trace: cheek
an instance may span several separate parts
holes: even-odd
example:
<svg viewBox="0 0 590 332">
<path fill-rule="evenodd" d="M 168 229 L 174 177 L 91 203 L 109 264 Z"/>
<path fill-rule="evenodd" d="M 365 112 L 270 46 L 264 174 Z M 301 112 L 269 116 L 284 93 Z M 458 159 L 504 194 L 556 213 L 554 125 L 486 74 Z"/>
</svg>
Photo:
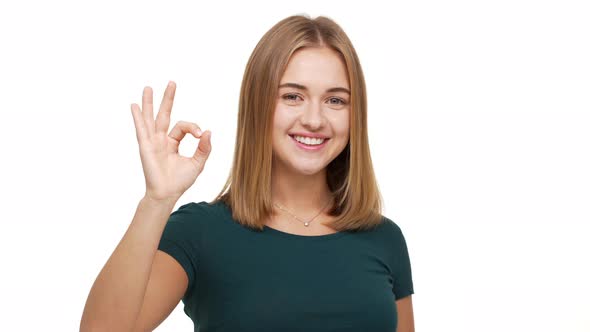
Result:
<svg viewBox="0 0 590 332">
<path fill-rule="evenodd" d="M 348 137 L 350 130 L 350 122 L 347 114 L 344 116 L 333 118 L 332 125 L 333 129 L 337 135 L 342 136 L 346 136 Z"/>
<path fill-rule="evenodd" d="M 283 130 L 288 129 L 291 125 L 293 121 L 292 117 L 289 114 L 288 110 L 280 107 L 279 105 L 275 110 L 274 116 L 273 119 L 273 127 L 279 130 Z"/>
<path fill-rule="evenodd" d="M 281 112 L 279 108 L 276 108 L 274 113 L 273 116 L 273 128 L 277 129 L 280 127 L 281 119 Z"/>
</svg>

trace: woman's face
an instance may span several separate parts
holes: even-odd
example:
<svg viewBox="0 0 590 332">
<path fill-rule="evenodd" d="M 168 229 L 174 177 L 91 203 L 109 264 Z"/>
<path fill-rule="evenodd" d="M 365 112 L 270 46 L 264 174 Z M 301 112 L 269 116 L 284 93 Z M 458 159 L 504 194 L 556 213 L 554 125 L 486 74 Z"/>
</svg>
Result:
<svg viewBox="0 0 590 332">
<path fill-rule="evenodd" d="M 327 48 L 304 48 L 295 52 L 289 61 L 285 72 L 279 84 L 278 97 L 274 114 L 273 127 L 273 168 L 279 167 L 286 171 L 309 175 L 322 171 L 330 162 L 338 156 L 348 143 L 349 135 L 350 89 L 345 65 L 337 53 Z M 311 137 L 324 137 L 319 139 Z M 304 141 L 299 143 L 296 139 Z"/>
</svg>

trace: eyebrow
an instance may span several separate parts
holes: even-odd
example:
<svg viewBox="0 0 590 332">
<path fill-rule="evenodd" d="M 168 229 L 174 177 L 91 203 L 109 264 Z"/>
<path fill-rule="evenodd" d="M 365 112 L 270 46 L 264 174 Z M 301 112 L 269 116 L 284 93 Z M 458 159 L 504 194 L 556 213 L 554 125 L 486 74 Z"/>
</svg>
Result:
<svg viewBox="0 0 590 332">
<path fill-rule="evenodd" d="M 285 83 L 280 85 L 279 84 L 279 88 L 286 87 L 290 87 L 306 91 L 308 91 L 308 87 L 295 83 Z M 325 91 L 328 92 L 344 92 L 349 94 L 350 96 L 350 91 L 347 89 L 343 87 L 334 87 L 327 90 Z"/>
</svg>

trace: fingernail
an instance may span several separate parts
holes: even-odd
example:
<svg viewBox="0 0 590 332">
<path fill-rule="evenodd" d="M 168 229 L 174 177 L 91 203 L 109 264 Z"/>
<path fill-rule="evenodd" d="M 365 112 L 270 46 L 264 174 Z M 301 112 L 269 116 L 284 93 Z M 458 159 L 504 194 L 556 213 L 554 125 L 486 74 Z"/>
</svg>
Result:
<svg viewBox="0 0 590 332">
<path fill-rule="evenodd" d="M 202 131 L 199 129 L 197 129 L 196 132 L 198 136 L 201 136 L 202 135 Z"/>
</svg>

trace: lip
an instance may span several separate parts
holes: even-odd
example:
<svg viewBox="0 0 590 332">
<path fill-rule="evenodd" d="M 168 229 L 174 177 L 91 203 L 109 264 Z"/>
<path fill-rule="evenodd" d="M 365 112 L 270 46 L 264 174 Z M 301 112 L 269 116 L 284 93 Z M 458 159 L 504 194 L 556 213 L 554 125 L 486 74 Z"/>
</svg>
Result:
<svg viewBox="0 0 590 332">
<path fill-rule="evenodd" d="M 290 136 L 300 136 L 314 138 L 318 138 L 329 139 L 329 137 L 321 134 L 307 133 L 296 132 L 294 133 L 289 133 Z"/>
<path fill-rule="evenodd" d="M 312 146 L 309 146 L 299 142 L 294 138 L 294 135 L 289 135 L 292 140 L 296 145 L 298 147 L 304 150 L 311 151 L 316 151 L 321 149 L 326 145 L 329 140 L 329 138 L 325 138 L 323 142 L 321 144 Z"/>
</svg>

